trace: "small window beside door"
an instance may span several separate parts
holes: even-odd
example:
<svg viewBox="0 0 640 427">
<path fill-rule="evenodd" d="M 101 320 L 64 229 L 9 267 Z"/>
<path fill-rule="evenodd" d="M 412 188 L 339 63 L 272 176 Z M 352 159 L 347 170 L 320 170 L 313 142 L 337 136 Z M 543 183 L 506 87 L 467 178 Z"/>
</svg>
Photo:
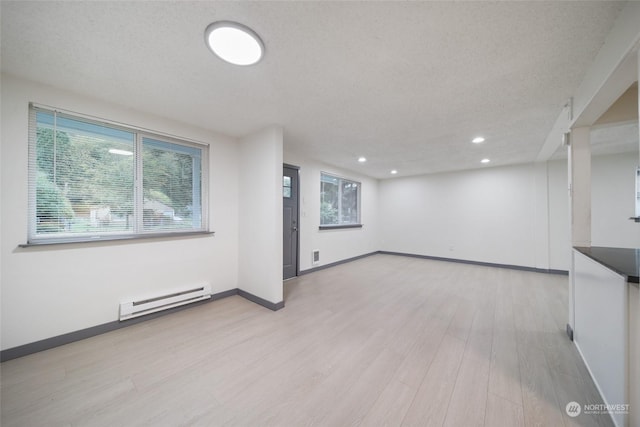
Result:
<svg viewBox="0 0 640 427">
<path fill-rule="evenodd" d="M 291 190 L 292 184 L 291 177 L 287 176 L 283 176 L 283 197 L 286 198 L 291 198 L 292 196 L 292 188 Z"/>
</svg>

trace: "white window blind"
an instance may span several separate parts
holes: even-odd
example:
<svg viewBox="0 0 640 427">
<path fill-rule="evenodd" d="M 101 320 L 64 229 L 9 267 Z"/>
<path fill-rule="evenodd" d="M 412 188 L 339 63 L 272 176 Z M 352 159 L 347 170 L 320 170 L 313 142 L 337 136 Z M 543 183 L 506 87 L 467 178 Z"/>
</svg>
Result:
<svg viewBox="0 0 640 427">
<path fill-rule="evenodd" d="M 132 237 L 136 235 L 207 231 L 206 202 L 206 185 L 208 146 L 153 134 L 126 126 L 90 119 L 35 106 L 30 107 L 30 160 L 29 164 L 30 214 L 29 243 L 59 242 Z"/>
</svg>

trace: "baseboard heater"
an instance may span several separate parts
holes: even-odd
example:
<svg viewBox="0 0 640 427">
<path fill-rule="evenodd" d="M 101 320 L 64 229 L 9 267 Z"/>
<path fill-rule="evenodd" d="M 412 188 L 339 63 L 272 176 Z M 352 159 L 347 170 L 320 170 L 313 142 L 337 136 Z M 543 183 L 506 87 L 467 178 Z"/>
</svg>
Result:
<svg viewBox="0 0 640 427">
<path fill-rule="evenodd" d="M 129 301 L 120 303 L 119 320 L 121 321 L 180 306 L 204 300 L 211 298 L 211 287 L 209 284 L 175 290 L 165 294 L 156 296 L 141 298 L 133 301 Z"/>
</svg>

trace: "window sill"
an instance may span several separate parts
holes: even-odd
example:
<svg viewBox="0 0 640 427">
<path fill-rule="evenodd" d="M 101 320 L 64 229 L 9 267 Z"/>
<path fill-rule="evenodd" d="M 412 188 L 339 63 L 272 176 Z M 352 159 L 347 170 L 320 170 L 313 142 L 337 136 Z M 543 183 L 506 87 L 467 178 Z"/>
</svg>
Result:
<svg viewBox="0 0 640 427">
<path fill-rule="evenodd" d="M 209 231 L 196 231 L 194 232 L 181 232 L 161 233 L 130 235 L 108 236 L 102 236 L 71 239 L 53 239 L 22 244 L 17 247 L 24 248 L 58 245 L 110 242 L 135 241 L 153 239 L 194 237 L 201 236 L 215 235 L 215 232 Z"/>
<path fill-rule="evenodd" d="M 319 226 L 319 230 L 327 230 L 346 229 L 361 228 L 364 226 L 361 224 L 348 224 L 346 225 L 323 225 Z"/>
</svg>

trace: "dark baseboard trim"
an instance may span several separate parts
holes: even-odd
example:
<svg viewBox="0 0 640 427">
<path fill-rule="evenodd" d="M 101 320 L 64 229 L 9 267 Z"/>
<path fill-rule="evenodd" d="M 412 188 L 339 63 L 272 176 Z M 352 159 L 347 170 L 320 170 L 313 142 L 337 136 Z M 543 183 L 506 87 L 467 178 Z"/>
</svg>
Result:
<svg viewBox="0 0 640 427">
<path fill-rule="evenodd" d="M 238 289 L 237 292 L 238 295 L 252 302 L 274 311 L 280 310 L 280 309 L 284 308 L 284 300 L 277 303 L 274 303 L 254 295 L 241 289 Z"/>
<path fill-rule="evenodd" d="M 30 343 L 0 351 L 0 362 L 5 362 L 14 359 L 60 346 L 108 332 L 133 324 L 139 323 L 141 318 L 136 318 L 129 321 L 133 323 L 123 324 L 118 321 L 111 322 L 76 331 L 53 337 Z"/>
<path fill-rule="evenodd" d="M 210 299 L 190 304 L 172 308 L 170 309 L 123 321 L 114 321 L 57 336 L 0 351 L 0 362 L 3 362 L 71 343 L 102 334 L 150 320 L 170 314 L 231 296 L 238 295 L 252 302 L 275 311 L 284 307 L 284 301 L 277 303 L 272 303 L 240 289 L 236 288 L 218 293 L 212 295 Z"/>
<path fill-rule="evenodd" d="M 299 272 L 299 276 L 312 273 L 318 271 L 333 267 L 367 257 L 381 253 L 377 251 L 369 253 L 350 258 L 338 261 L 324 265 L 305 270 Z"/>
<path fill-rule="evenodd" d="M 531 267 L 506 264 L 492 263 L 452 258 L 440 257 L 425 255 L 388 251 L 376 251 L 370 253 L 342 260 L 321 266 L 305 270 L 299 272 L 299 275 L 306 275 L 321 270 L 333 267 L 341 264 L 348 263 L 363 258 L 378 254 L 401 256 L 449 262 L 461 263 L 475 265 L 499 268 L 503 268 L 510 269 L 535 272 L 549 274 L 567 275 L 570 273 L 566 270 L 548 269 L 544 269 Z"/>
<path fill-rule="evenodd" d="M 378 253 L 387 255 L 402 256 L 425 259 L 448 262 L 460 263 L 467 264 L 499 268 L 511 269 L 516 270 L 550 274 L 568 275 L 568 271 L 551 269 L 544 269 L 532 267 L 507 264 L 492 263 L 486 262 L 450 258 L 406 253 L 385 251 L 379 251 Z"/>
<path fill-rule="evenodd" d="M 566 324 L 566 332 L 568 337 L 572 342 L 573 340 L 573 331 L 572 327 L 568 324 Z"/>
<path fill-rule="evenodd" d="M 564 275 L 568 276 L 569 275 L 569 271 L 565 270 L 550 269 L 546 270 L 542 269 L 538 269 L 542 272 L 544 272 L 550 274 Z"/>
<path fill-rule="evenodd" d="M 209 302 L 225 298 L 236 295 L 238 294 L 238 290 L 239 289 L 235 288 L 230 290 L 221 292 L 216 294 L 213 294 L 210 300 L 204 302 Z M 188 308 L 194 305 L 188 305 L 187 306 L 183 306 L 184 308 Z"/>
</svg>

